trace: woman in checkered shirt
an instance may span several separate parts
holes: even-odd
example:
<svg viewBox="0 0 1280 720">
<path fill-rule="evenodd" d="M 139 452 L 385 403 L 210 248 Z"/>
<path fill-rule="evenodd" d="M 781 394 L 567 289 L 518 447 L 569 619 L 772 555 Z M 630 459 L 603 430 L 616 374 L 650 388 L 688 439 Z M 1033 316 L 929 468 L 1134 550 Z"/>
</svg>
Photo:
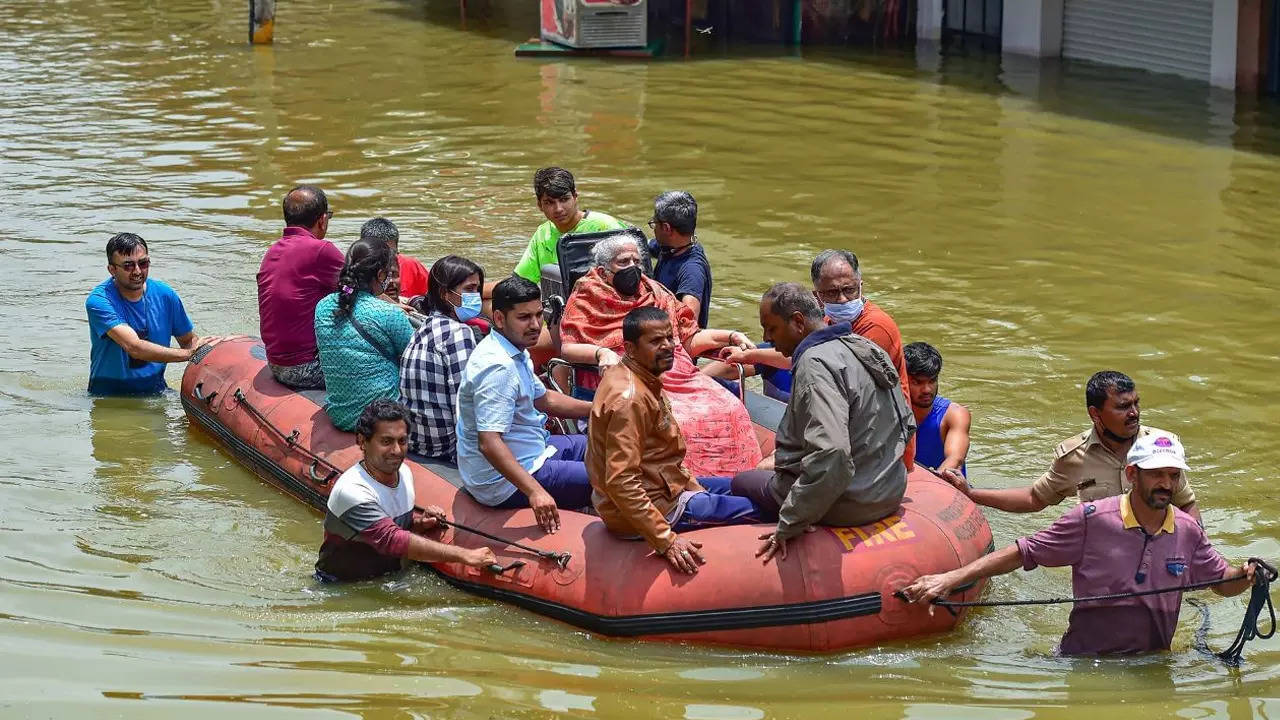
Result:
<svg viewBox="0 0 1280 720">
<path fill-rule="evenodd" d="M 472 261 L 450 254 L 436 261 L 430 271 L 427 293 L 423 309 L 428 315 L 426 322 L 417 330 L 401 358 L 401 397 L 411 416 L 409 444 L 409 452 L 452 463 L 456 462 L 455 409 L 463 369 L 479 338 L 474 329 L 465 323 L 479 315 L 482 307 L 480 293 L 484 280 L 484 270 Z"/>
</svg>

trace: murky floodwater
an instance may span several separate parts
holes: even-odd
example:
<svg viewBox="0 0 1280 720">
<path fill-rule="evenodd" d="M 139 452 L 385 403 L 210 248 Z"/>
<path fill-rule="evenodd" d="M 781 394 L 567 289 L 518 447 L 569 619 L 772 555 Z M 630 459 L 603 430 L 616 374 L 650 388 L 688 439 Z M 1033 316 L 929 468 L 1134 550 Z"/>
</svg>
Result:
<svg viewBox="0 0 1280 720">
<path fill-rule="evenodd" d="M 113 231 L 135 230 L 152 242 L 153 275 L 178 287 L 200 333 L 256 332 L 254 271 L 279 228 L 278 197 L 295 181 L 319 182 L 332 194 L 332 239 L 349 243 L 362 220 L 382 212 L 401 225 L 404 249 L 428 260 L 461 249 L 493 271 L 506 271 L 539 219 L 529 188 L 532 169 L 554 162 L 578 170 L 584 204 L 642 223 L 658 190 L 683 186 L 701 201 L 700 233 L 716 268 L 714 324 L 755 330 L 753 300 L 771 280 L 802 279 L 817 249 L 847 246 L 863 258 L 868 291 L 897 317 L 907 340 L 928 339 L 945 353 L 944 391 L 974 409 L 973 480 L 992 487 L 1026 483 L 1041 471 L 1055 442 L 1085 425 L 1081 384 L 1095 370 L 1115 366 L 1139 380 L 1148 422 L 1181 433 L 1193 457 L 1197 492 L 1214 540 L 1230 557 L 1280 556 L 1274 378 L 1280 351 L 1276 111 L 1201 88 L 1089 67 L 1031 69 L 981 58 L 737 51 L 684 63 L 537 62 L 512 58 L 512 43 L 533 30 L 533 11 L 495 0 L 476 4 L 467 32 L 457 29 L 454 1 L 282 2 L 276 46 L 246 49 L 243 0 L 8 0 L 0 5 L 0 247 L 10 285 L 0 309 L 0 640 L 0 716 L 172 716 L 184 714 L 542 717 L 558 712 L 600 717 L 1038 717 L 1267 716 L 1280 715 L 1280 642 L 1251 644 L 1246 668 L 1232 673 L 1189 650 L 1196 614 L 1187 608 L 1172 653 L 1130 661 L 1077 662 L 1051 657 L 1066 610 L 1031 608 L 978 613 L 954 636 L 831 657 L 809 658 L 610 641 L 454 591 L 422 571 L 379 587 L 319 588 L 309 580 L 320 521 L 302 506 L 266 487 L 189 429 L 177 399 L 89 399 L 84 295 L 104 276 L 103 243 Z M 992 585 L 997 599 L 1067 591 L 1062 571 L 1013 575 Z M 1050 522 L 1056 510 L 1030 517 L 988 513 L 1000 544 Z M 1244 603 L 1211 597 L 1214 646 L 1232 638 Z"/>
</svg>

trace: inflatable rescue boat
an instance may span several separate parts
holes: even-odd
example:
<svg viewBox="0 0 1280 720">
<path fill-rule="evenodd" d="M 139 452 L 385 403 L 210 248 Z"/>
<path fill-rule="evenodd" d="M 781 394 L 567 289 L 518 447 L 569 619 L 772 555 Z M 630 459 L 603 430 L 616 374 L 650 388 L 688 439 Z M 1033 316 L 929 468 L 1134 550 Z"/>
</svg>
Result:
<svg viewBox="0 0 1280 720">
<path fill-rule="evenodd" d="M 862 527 L 822 527 L 791 542 L 786 560 L 765 565 L 753 556 L 768 525 L 707 528 L 684 534 L 700 542 L 707 561 L 695 576 L 679 574 L 643 542 L 618 539 L 593 515 L 562 510 L 560 531 L 550 536 L 540 531 L 530 510 L 495 510 L 476 503 L 462 490 L 457 470 L 445 464 L 410 462 L 418 505 L 438 505 L 459 523 L 538 548 L 569 555 L 565 563 L 448 528 L 438 538 L 465 547 L 491 546 L 503 566 L 524 562 L 499 574 L 448 562 L 428 566 L 451 585 L 479 596 L 507 602 L 598 634 L 785 651 L 818 652 L 848 649 L 952 630 L 963 617 L 906 604 L 892 594 L 919 575 L 951 570 L 991 550 L 992 533 L 982 512 L 963 495 L 922 467 L 911 472 L 902 508 L 890 518 Z M 335 430 L 323 409 L 323 391 L 295 391 L 276 382 L 266 365 L 264 346 L 255 338 L 235 338 L 199 349 L 188 365 L 181 386 L 181 401 L 191 422 L 264 480 L 323 513 L 328 493 L 341 472 L 361 459 L 352 434 Z M 763 396 L 748 394 L 747 401 L 764 453 L 770 453 L 783 405 Z M 980 583 L 952 599 L 976 600 L 984 587 Z"/>
</svg>

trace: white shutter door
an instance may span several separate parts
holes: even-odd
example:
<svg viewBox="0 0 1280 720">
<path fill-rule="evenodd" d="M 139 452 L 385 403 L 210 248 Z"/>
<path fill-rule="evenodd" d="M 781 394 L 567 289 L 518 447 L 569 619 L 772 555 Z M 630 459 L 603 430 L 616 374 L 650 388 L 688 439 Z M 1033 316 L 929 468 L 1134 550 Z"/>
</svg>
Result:
<svg viewBox="0 0 1280 720">
<path fill-rule="evenodd" d="M 1064 9 L 1063 56 L 1122 66 L 1134 67 L 1208 81 L 1210 76 L 1213 10 L 1212 0 L 1066 0 Z"/>
</svg>

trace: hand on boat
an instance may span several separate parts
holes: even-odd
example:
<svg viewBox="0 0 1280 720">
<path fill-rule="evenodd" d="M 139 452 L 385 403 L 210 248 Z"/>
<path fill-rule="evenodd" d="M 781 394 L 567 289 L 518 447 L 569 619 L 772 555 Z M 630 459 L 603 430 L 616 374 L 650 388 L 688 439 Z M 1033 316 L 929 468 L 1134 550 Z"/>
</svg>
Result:
<svg viewBox="0 0 1280 720">
<path fill-rule="evenodd" d="M 953 469 L 941 469 L 937 471 L 938 476 L 945 480 L 962 493 L 968 496 L 971 488 L 966 478 L 957 471 Z"/>
<path fill-rule="evenodd" d="M 439 526 L 440 522 L 447 519 L 444 510 L 437 506 L 432 505 L 425 508 L 422 512 L 415 515 L 413 522 L 412 531 L 416 533 L 423 533 L 433 529 Z"/>
<path fill-rule="evenodd" d="M 464 550 L 462 561 L 464 564 L 471 567 L 484 568 L 497 563 L 497 559 L 492 549 L 486 547 Z"/>
<path fill-rule="evenodd" d="M 770 532 L 759 536 L 760 539 L 765 541 L 754 555 L 757 557 L 763 556 L 763 564 L 767 565 L 776 553 L 780 562 L 786 558 L 786 546 L 787 540 L 778 538 L 777 533 Z"/>
<path fill-rule="evenodd" d="M 529 497 L 530 506 L 541 529 L 548 534 L 553 534 L 560 529 L 560 519 L 554 498 L 544 490 L 540 490 Z"/>
<path fill-rule="evenodd" d="M 914 582 L 900 590 L 909 603 L 930 603 L 935 599 L 949 596 L 953 590 L 956 583 L 952 580 L 949 573 L 935 574 L 918 577 Z M 927 612 L 932 616 L 937 607 L 931 603 Z"/>
<path fill-rule="evenodd" d="M 677 537 L 663 554 L 666 560 L 678 570 L 687 574 L 697 574 L 699 564 L 705 564 L 705 559 L 700 550 L 702 543 Z"/>
</svg>

